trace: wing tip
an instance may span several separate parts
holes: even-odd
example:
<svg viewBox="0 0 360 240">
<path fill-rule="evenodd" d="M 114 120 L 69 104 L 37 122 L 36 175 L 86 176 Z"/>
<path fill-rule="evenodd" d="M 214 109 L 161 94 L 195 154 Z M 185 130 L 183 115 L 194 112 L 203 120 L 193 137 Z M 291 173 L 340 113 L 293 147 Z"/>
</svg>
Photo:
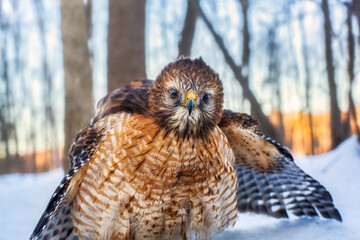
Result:
<svg viewBox="0 0 360 240">
<path fill-rule="evenodd" d="M 340 222 L 342 222 L 342 218 L 340 212 L 335 208 L 333 212 L 332 213 L 332 219 L 334 219 Z"/>
<path fill-rule="evenodd" d="M 320 211 L 321 216 L 327 219 L 332 219 L 336 220 L 340 222 L 342 222 L 342 218 L 340 212 L 336 209 L 334 205 L 333 205 L 331 209 L 327 210 Z"/>
</svg>

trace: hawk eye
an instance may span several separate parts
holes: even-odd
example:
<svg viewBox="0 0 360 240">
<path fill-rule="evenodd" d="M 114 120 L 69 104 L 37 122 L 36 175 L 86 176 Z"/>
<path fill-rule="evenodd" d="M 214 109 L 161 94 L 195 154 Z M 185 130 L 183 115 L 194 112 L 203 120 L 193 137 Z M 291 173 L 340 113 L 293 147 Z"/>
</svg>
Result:
<svg viewBox="0 0 360 240">
<path fill-rule="evenodd" d="M 208 94 L 207 94 L 203 96 L 202 101 L 207 104 L 208 102 L 209 104 L 210 99 L 210 95 Z"/>
<path fill-rule="evenodd" d="M 178 97 L 178 94 L 176 90 L 174 89 L 173 88 L 170 92 L 170 96 L 173 100 L 174 99 Z"/>
</svg>

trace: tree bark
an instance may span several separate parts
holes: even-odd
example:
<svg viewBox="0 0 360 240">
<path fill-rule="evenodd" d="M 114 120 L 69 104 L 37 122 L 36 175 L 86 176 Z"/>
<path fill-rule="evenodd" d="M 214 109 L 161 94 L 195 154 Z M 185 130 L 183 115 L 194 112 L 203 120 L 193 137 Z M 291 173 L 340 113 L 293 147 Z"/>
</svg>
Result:
<svg viewBox="0 0 360 240">
<path fill-rule="evenodd" d="M 188 0 L 187 3 L 187 10 L 184 24 L 183 29 L 181 35 L 181 40 L 179 41 L 178 48 L 179 52 L 178 56 L 190 56 L 191 54 L 191 49 L 195 31 L 196 23 L 196 22 L 198 15 L 196 9 L 196 5 L 199 4 L 199 0 Z"/>
<path fill-rule="evenodd" d="M 138 78 L 146 78 L 145 57 L 145 0 L 109 0 L 109 13 L 108 36 L 108 64 L 108 90 L 109 92 L 117 88 L 127 85 L 132 81 Z"/>
<path fill-rule="evenodd" d="M 82 0 L 61 0 L 61 26 L 63 47 L 65 78 L 65 150 L 63 165 L 65 171 L 69 170 L 70 164 L 67 154 L 77 130 L 78 131 L 86 126 L 94 112 L 94 106 L 92 92 L 92 70 L 90 64 L 90 56 L 87 42 L 88 40 L 87 19 L 85 7 Z"/>
<path fill-rule="evenodd" d="M 223 54 L 226 62 L 232 70 L 235 77 L 239 82 L 243 90 L 243 94 L 246 99 L 250 102 L 251 106 L 251 112 L 254 117 L 261 123 L 261 129 L 270 137 L 276 140 L 280 140 L 279 139 L 278 135 L 274 127 L 271 123 L 268 117 L 263 112 L 260 104 L 251 90 L 249 85 L 248 76 L 243 76 L 242 72 L 242 66 L 237 66 L 226 48 L 224 43 L 222 39 L 215 31 L 212 25 L 207 18 L 202 10 L 198 4 L 197 7 L 199 14 L 204 21 L 214 38 L 216 42 Z M 243 71 L 244 72 L 248 71 Z"/>
<path fill-rule="evenodd" d="M 352 88 L 355 77 L 355 71 L 354 67 L 355 57 L 355 45 L 352 26 L 352 22 L 351 20 L 352 14 L 350 6 L 347 6 L 348 10 L 347 11 L 347 17 L 346 21 L 348 29 L 348 51 L 349 57 L 348 62 L 348 66 L 349 88 L 348 94 L 349 108 L 349 119 L 351 115 L 354 122 L 356 132 L 358 136 L 358 140 L 360 143 L 360 131 L 359 127 L 357 123 L 357 116 L 355 106 L 352 95 Z"/>
<path fill-rule="evenodd" d="M 333 59 L 331 43 L 332 32 L 330 16 L 329 11 L 328 0 L 322 0 L 322 5 L 321 5 L 324 17 L 325 44 L 326 64 L 328 84 L 329 86 L 330 108 L 330 115 L 331 119 L 330 122 L 331 130 L 332 148 L 334 148 L 340 144 L 344 140 L 341 126 L 341 113 L 338 105 L 337 94 L 337 89 L 335 81 L 335 69 L 333 63 Z"/>
</svg>

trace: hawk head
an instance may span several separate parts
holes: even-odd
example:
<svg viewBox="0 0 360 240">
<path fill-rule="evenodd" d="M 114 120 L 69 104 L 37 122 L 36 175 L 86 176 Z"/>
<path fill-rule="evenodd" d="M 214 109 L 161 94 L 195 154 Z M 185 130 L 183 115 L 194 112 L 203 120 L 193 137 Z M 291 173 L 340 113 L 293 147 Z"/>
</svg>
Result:
<svg viewBox="0 0 360 240">
<path fill-rule="evenodd" d="M 222 83 L 217 75 L 201 58 L 193 60 L 186 58 L 181 58 L 165 67 L 155 81 L 154 85 L 149 94 L 149 106 L 151 113 L 157 120 L 159 124 L 169 130 L 174 130 L 180 136 L 185 137 L 196 136 L 203 137 L 218 124 L 221 118 L 223 103 L 223 90 Z"/>
</svg>

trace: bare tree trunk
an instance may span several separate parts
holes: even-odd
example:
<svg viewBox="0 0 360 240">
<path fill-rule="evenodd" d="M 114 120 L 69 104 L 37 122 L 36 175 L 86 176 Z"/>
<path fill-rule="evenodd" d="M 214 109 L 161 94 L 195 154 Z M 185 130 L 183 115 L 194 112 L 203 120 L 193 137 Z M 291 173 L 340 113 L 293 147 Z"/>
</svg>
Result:
<svg viewBox="0 0 360 240">
<path fill-rule="evenodd" d="M 108 90 L 109 92 L 117 88 L 127 85 L 132 81 L 138 78 L 142 78 L 146 77 L 145 58 L 145 0 L 109 0 L 109 14 L 108 37 Z"/>
<path fill-rule="evenodd" d="M 88 36 L 88 39 L 90 39 L 92 35 L 93 30 L 92 23 L 92 0 L 87 0 L 87 5 L 85 6 L 86 16 L 86 24 Z M 89 51 L 91 51 L 90 48 Z"/>
<path fill-rule="evenodd" d="M 358 135 L 358 140 L 360 143 L 360 131 L 359 127 L 357 123 L 357 116 L 355 106 L 352 95 L 352 90 L 353 84 L 355 77 L 355 71 L 354 67 L 355 57 L 355 46 L 353 33 L 351 17 L 352 17 L 352 14 L 350 6 L 347 6 L 348 10 L 347 11 L 347 17 L 346 21 L 348 29 L 348 52 L 349 56 L 348 65 L 349 87 L 348 95 L 349 107 L 349 115 L 351 115 L 353 119 L 357 135 Z"/>
<path fill-rule="evenodd" d="M 279 141 L 279 137 L 274 127 L 271 123 L 268 117 L 263 112 L 260 104 L 251 90 L 249 86 L 248 76 L 243 76 L 242 72 L 246 73 L 247 73 L 247 69 L 242 71 L 242 66 L 237 66 L 226 48 L 224 43 L 222 39 L 215 31 L 212 25 L 207 18 L 202 10 L 198 4 L 197 7 L 199 14 L 204 21 L 210 31 L 223 54 L 226 62 L 232 70 L 235 77 L 239 82 L 243 90 L 243 94 L 246 99 L 250 102 L 251 106 L 251 111 L 252 115 L 260 121 L 262 130 L 270 137 Z M 246 54 L 247 49 L 244 49 L 244 54 Z"/>
<path fill-rule="evenodd" d="M 32 128 L 30 137 L 32 145 L 32 159 L 31 157 L 33 169 L 31 170 L 35 173 L 38 172 L 38 169 L 36 161 L 37 152 L 36 141 L 36 129 L 35 125 L 36 125 L 34 121 L 34 117 L 33 116 Z M 34 112 L 32 115 L 34 116 Z M 66 159 L 68 162 L 67 158 Z"/>
<path fill-rule="evenodd" d="M 330 122 L 331 130 L 332 148 L 334 148 L 340 143 L 341 143 L 344 138 L 343 137 L 341 125 L 341 113 L 338 105 L 336 84 L 335 81 L 335 69 L 333 63 L 333 59 L 331 43 L 332 32 L 330 16 L 329 11 L 328 0 L 322 0 L 322 9 L 324 17 L 325 44 L 326 63 L 328 83 L 329 87 L 330 107 L 330 114 L 331 118 Z"/>
<path fill-rule="evenodd" d="M 92 72 L 90 64 L 90 56 L 87 43 L 89 35 L 87 25 L 87 19 L 85 7 L 82 0 L 61 0 L 61 26 L 64 57 L 65 79 L 65 146 L 64 151 L 67 153 L 69 149 L 76 132 L 86 126 L 93 114 L 94 106 L 92 92 Z M 63 168 L 66 172 L 71 166 L 66 154 L 64 154 Z"/>
<path fill-rule="evenodd" d="M 0 169 L 1 169 L 0 173 L 5 173 L 8 171 L 9 165 L 10 156 L 9 151 L 9 139 L 7 129 L 7 125 L 5 116 L 4 112 L 5 108 L 4 106 L 0 106 L 0 133 L 1 139 L 0 137 L 0 142 L 4 142 L 5 146 L 5 160 L 4 164 Z"/>
<path fill-rule="evenodd" d="M 199 0 L 188 0 L 187 3 L 187 10 L 184 24 L 183 29 L 181 35 L 181 39 L 179 42 L 178 46 L 179 52 L 178 56 L 190 56 L 191 54 L 191 49 L 195 31 L 197 17 L 198 17 L 196 6 L 198 3 L 199 5 Z"/>
<path fill-rule="evenodd" d="M 21 171 L 23 166 L 23 165 L 18 164 L 20 163 L 19 158 L 19 144 L 17 132 L 17 125 L 14 123 L 12 123 L 12 130 L 14 139 L 15 147 L 15 155 L 13 159 L 13 165 L 17 167 L 15 168 Z"/>
<path fill-rule="evenodd" d="M 278 54 L 279 48 L 275 38 L 276 36 L 276 29 L 279 23 L 275 23 L 273 27 L 270 28 L 268 33 L 267 40 L 267 52 L 269 60 L 268 67 L 268 76 L 263 83 L 268 84 L 272 87 L 274 92 L 273 96 L 276 96 L 277 102 L 276 106 L 274 106 L 277 111 L 279 125 L 277 133 L 278 133 L 278 141 L 285 142 L 285 134 L 283 117 L 282 110 L 282 101 L 281 88 L 280 75 L 281 75 L 279 67 L 279 58 Z"/>
<path fill-rule="evenodd" d="M 243 25 L 243 44 L 242 63 L 242 71 L 243 71 L 242 75 L 248 76 L 248 68 L 250 56 L 250 38 L 248 18 L 248 6 L 249 8 L 248 0 L 240 0 L 240 3 L 242 7 Z M 247 73 L 244 73 L 244 69 L 245 71 Z"/>
<path fill-rule="evenodd" d="M 311 76 L 309 64 L 309 59 L 307 46 L 305 33 L 305 29 L 303 20 L 303 16 L 301 16 L 300 21 L 301 34 L 302 42 L 302 53 L 304 61 L 305 71 L 305 94 L 306 108 L 308 115 L 309 127 L 310 131 L 310 135 L 311 153 L 313 156 L 315 153 L 314 137 L 313 120 L 312 118 L 311 99 L 310 93 L 311 89 Z"/>
<path fill-rule="evenodd" d="M 41 52 L 42 58 L 42 68 L 43 86 L 46 88 L 43 90 L 44 106 L 44 112 L 46 117 L 44 121 L 44 126 L 45 142 L 46 150 L 49 150 L 49 154 L 47 154 L 48 162 L 49 164 L 48 168 L 49 170 L 53 168 L 55 164 L 55 159 L 52 153 L 52 148 L 57 146 L 56 128 L 55 123 L 55 118 L 52 106 L 52 97 L 51 93 L 52 89 L 52 78 L 51 73 L 49 68 L 48 53 L 48 48 L 47 43 L 45 38 L 46 36 L 44 20 L 45 20 L 44 9 L 43 2 L 39 0 L 34 0 L 34 3 L 36 10 L 38 25 L 40 32 L 40 40 L 43 47 Z"/>
<path fill-rule="evenodd" d="M 278 107 L 278 112 L 279 126 L 277 135 L 278 137 L 278 141 L 284 143 L 285 143 L 285 129 L 283 117 L 282 108 L 282 99 L 280 90 L 280 86 L 278 86 L 278 88 L 276 90 L 276 95 L 278 100 L 278 104 L 277 109 Z"/>
<path fill-rule="evenodd" d="M 351 8 L 352 8 L 355 15 L 357 19 L 359 31 L 360 33 L 360 1 L 358 0 L 352 0 Z"/>
<path fill-rule="evenodd" d="M 13 29 L 15 52 L 15 71 L 19 73 L 23 72 L 22 65 L 22 61 L 20 53 L 20 49 L 22 44 L 21 29 L 20 23 L 21 21 L 22 16 L 19 9 L 19 1 L 14 1 L 13 0 L 12 5 L 14 9 L 15 21 Z M 13 159 L 14 163 L 14 164 L 19 171 L 24 171 L 24 164 L 20 164 L 19 149 L 18 128 L 17 121 L 16 121 L 20 116 L 21 110 L 20 112 L 16 106 L 14 106 L 14 112 L 15 119 L 13 122 L 13 130 L 15 145 L 15 158 Z M 21 73 L 21 77 L 22 79 L 22 75 Z"/>
<path fill-rule="evenodd" d="M 2 139 L 5 143 L 5 160 L 6 158 L 5 172 L 6 172 L 10 169 L 11 163 L 11 157 L 9 144 L 10 140 L 10 129 L 9 125 L 10 115 L 10 82 L 8 72 L 8 67 L 6 55 L 7 44 L 7 40 L 5 37 L 3 44 L 1 54 L 1 58 L 3 59 L 2 68 L 3 66 L 2 73 L 2 77 L 4 81 L 5 87 L 5 96 L 4 113 L 4 117 L 1 132 Z M 6 26 L 2 26 L 2 30 L 4 33 L 5 27 Z"/>
</svg>

